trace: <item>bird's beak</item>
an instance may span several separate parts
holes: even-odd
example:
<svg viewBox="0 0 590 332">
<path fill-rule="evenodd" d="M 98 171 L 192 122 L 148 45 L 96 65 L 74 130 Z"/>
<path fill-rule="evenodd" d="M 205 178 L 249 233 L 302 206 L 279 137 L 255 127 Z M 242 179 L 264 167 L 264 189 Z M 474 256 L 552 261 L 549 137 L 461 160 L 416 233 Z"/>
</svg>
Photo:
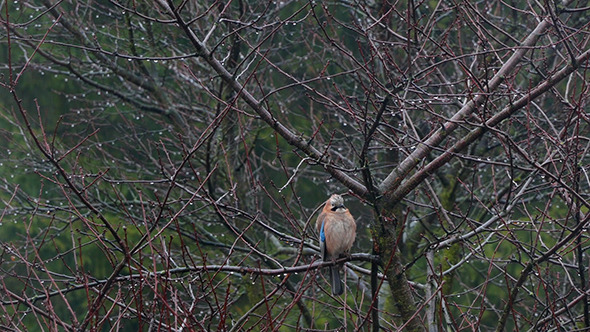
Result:
<svg viewBox="0 0 590 332">
<path fill-rule="evenodd" d="M 331 210 L 334 211 L 335 211 L 339 208 L 343 208 L 346 209 L 344 205 L 340 205 L 338 206 L 332 206 Z"/>
</svg>

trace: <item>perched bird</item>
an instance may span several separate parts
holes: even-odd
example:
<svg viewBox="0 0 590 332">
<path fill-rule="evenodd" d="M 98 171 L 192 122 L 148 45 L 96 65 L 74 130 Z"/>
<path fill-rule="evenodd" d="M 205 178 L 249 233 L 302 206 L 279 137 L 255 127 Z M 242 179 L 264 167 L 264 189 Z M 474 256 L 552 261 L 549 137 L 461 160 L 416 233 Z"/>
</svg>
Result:
<svg viewBox="0 0 590 332">
<path fill-rule="evenodd" d="M 342 254 L 348 253 L 355 239 L 356 233 L 356 224 L 354 219 L 344 204 L 343 197 L 337 194 L 333 194 L 326 202 L 322 211 L 319 215 L 316 222 L 316 229 L 319 234 L 319 238 L 322 261 L 336 260 Z M 330 276 L 332 288 L 332 294 L 339 295 L 343 293 L 343 287 L 339 273 L 340 266 L 330 266 Z"/>
</svg>

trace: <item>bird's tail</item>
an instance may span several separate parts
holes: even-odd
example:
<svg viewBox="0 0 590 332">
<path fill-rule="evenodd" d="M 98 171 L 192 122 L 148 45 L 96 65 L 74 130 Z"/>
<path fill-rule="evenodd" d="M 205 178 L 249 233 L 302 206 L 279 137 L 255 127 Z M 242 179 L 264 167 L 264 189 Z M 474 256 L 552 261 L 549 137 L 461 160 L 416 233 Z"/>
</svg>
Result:
<svg viewBox="0 0 590 332">
<path fill-rule="evenodd" d="M 340 278 L 339 271 L 339 266 L 331 266 L 329 267 L 330 271 L 330 275 L 332 288 L 332 294 L 335 295 L 341 295 L 343 292 L 343 286 Z"/>
</svg>

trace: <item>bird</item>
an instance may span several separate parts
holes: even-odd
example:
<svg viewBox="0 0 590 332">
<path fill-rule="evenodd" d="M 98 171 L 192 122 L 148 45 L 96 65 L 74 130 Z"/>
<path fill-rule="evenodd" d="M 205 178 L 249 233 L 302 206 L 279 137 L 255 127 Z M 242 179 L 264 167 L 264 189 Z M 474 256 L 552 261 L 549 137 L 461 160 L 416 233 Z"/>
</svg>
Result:
<svg viewBox="0 0 590 332">
<path fill-rule="evenodd" d="M 350 250 L 354 242 L 356 235 L 356 224 L 355 220 L 349 211 L 344 205 L 344 201 L 341 195 L 333 194 L 326 202 L 316 221 L 316 229 L 319 233 L 320 253 L 323 261 L 334 261 L 343 254 L 347 254 Z M 343 286 L 340 277 L 339 272 L 340 266 L 330 266 L 330 279 L 333 295 L 341 295 L 343 292 Z"/>
</svg>

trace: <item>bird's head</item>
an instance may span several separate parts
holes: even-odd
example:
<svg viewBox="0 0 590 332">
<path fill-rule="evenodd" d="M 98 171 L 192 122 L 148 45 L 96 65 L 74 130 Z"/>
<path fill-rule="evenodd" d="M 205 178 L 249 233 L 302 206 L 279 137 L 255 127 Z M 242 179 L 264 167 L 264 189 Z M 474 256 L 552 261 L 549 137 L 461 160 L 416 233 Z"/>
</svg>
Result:
<svg viewBox="0 0 590 332">
<path fill-rule="evenodd" d="M 328 201 L 328 202 L 330 206 L 330 210 L 335 211 L 336 211 L 339 209 L 346 209 L 344 205 L 344 201 L 341 195 L 336 194 L 332 194 Z"/>
</svg>

